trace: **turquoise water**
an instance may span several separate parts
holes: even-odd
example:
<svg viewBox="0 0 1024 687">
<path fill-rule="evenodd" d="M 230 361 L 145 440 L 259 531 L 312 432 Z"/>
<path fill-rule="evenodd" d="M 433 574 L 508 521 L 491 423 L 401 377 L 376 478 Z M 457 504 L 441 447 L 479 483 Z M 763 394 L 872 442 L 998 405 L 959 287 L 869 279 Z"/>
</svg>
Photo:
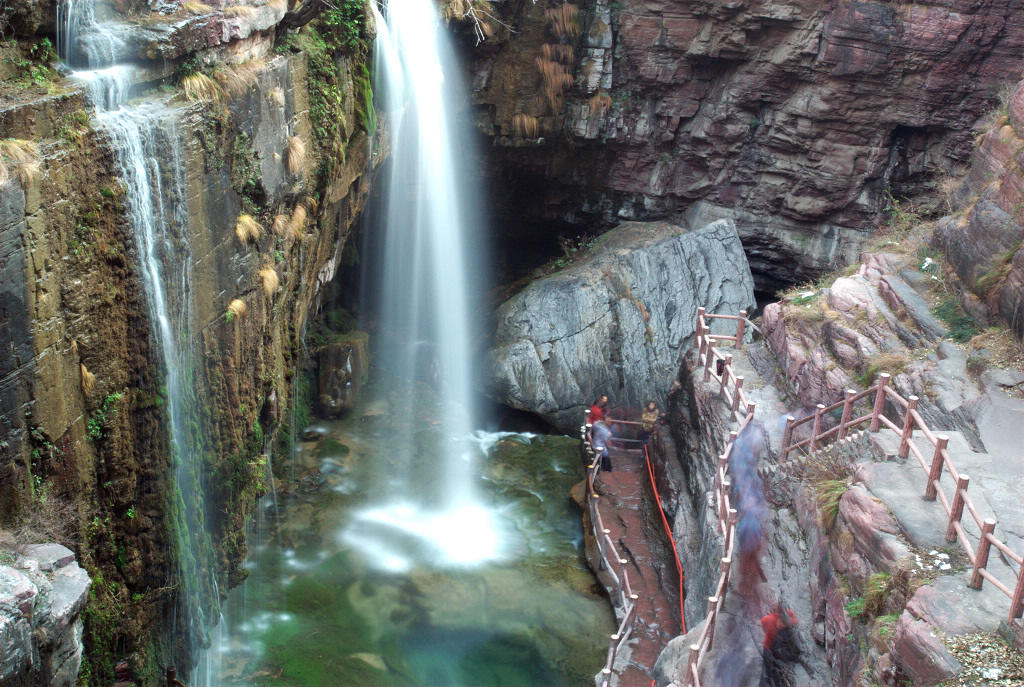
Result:
<svg viewBox="0 0 1024 687">
<path fill-rule="evenodd" d="M 584 477 L 576 442 L 568 438 L 515 435 L 478 435 L 476 445 L 494 444 L 484 457 L 477 458 L 479 488 L 487 497 L 489 519 L 498 545 L 478 564 L 438 562 L 430 540 L 421 538 L 422 522 L 410 523 L 409 531 L 367 524 L 364 512 L 382 486 L 375 474 L 386 472 L 399 448 L 387 444 L 391 420 L 387 400 L 365 403 L 345 421 L 319 425 L 320 439 L 299 445 L 292 483 L 278 485 L 279 519 L 265 517 L 264 543 L 256 532 L 247 565 L 251 577 L 228 600 L 230 624 L 220 642 L 225 685 L 482 685 L 589 685 L 602 665 L 608 636 L 615 628 L 608 601 L 596 593 L 594 580 L 581 556 L 582 536 L 579 511 L 568 499 L 569 488 Z M 441 440 L 426 418 L 417 434 L 415 450 L 423 454 L 419 480 L 428 491 L 436 477 L 430 467 L 429 446 Z M 353 540 L 379 540 L 409 552 L 401 566 L 382 566 L 367 546 L 351 546 Z"/>
</svg>

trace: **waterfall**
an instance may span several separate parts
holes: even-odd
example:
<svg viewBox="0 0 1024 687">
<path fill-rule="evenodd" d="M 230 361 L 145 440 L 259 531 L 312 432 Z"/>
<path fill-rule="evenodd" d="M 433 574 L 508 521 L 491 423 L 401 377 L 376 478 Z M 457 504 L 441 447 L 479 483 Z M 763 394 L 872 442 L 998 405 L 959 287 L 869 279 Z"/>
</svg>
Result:
<svg viewBox="0 0 1024 687">
<path fill-rule="evenodd" d="M 203 609 L 216 608 L 219 600 L 214 563 L 206 524 L 202 477 L 207 468 L 202 462 L 201 420 L 197 403 L 193 359 L 190 296 L 188 286 L 191 276 L 184 166 L 180 153 L 182 141 L 178 134 L 177 111 L 158 98 L 131 102 L 129 98 L 136 69 L 125 61 L 124 28 L 116 23 L 97 23 L 92 0 L 61 0 L 58 5 L 58 45 L 61 58 L 77 69 L 73 76 L 85 83 L 94 109 L 94 121 L 109 137 L 124 190 L 123 199 L 134 232 L 137 268 L 142 280 L 155 340 L 160 354 L 166 391 L 166 411 L 176 486 L 169 499 L 167 516 L 177 549 L 179 610 L 172 622 L 174 631 L 184 637 L 185 648 L 191 653 L 207 641 Z"/>
<path fill-rule="evenodd" d="M 469 439 L 474 426 L 472 354 L 473 319 L 468 294 L 477 285 L 472 248 L 479 225 L 475 174 L 468 172 L 472 149 L 473 127 L 457 127 L 453 105 L 469 102 L 436 4 L 428 0 L 388 0 L 385 17 L 377 13 L 376 86 L 391 133 L 390 173 L 383 181 L 382 225 L 369 230 L 383 233 L 382 259 L 377 267 L 381 343 L 375 349 L 379 366 L 407 385 L 394 394 L 390 409 L 394 450 L 378 489 L 385 503 L 364 513 L 365 532 L 356 527 L 348 535 L 349 543 L 367 550 L 378 565 L 395 570 L 409 568 L 415 561 L 403 544 L 413 535 L 419 548 L 429 550 L 432 564 L 467 565 L 490 559 L 498 555 L 498 544 L 487 510 L 481 505 L 474 486 L 474 459 L 480 452 Z M 429 387 L 437 399 L 437 412 L 424 415 L 422 388 Z M 424 433 L 434 428 L 436 447 L 425 447 Z"/>
</svg>

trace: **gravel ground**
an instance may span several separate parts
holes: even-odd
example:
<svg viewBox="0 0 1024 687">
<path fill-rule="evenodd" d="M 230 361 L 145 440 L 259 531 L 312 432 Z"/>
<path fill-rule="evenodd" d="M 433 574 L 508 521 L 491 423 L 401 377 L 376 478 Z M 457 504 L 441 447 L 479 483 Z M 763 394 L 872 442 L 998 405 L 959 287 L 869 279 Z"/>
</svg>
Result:
<svg viewBox="0 0 1024 687">
<path fill-rule="evenodd" d="M 1020 687 L 1024 686 L 1024 654 L 1008 645 L 1000 636 L 990 633 L 978 633 L 945 638 L 945 645 L 964 667 L 963 671 L 955 677 L 941 683 L 939 687 L 972 687 L 976 685 L 995 685 Z"/>
</svg>

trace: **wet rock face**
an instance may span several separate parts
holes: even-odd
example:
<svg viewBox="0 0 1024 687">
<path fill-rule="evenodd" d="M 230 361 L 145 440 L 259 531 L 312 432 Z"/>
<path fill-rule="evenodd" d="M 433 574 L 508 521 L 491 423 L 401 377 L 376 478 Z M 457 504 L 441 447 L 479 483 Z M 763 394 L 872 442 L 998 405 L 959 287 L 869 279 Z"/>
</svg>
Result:
<svg viewBox="0 0 1024 687">
<path fill-rule="evenodd" d="M 0 684 L 9 685 L 45 684 L 55 687 L 76 685 L 83 652 L 81 612 L 86 603 L 91 582 L 87 573 L 75 562 L 73 552 L 58 544 L 42 544 L 27 547 L 12 566 L 0 566 Z"/>
<path fill-rule="evenodd" d="M 753 305 L 753 283 L 733 224 L 721 220 L 693 233 L 666 223 L 629 223 L 608 234 L 586 259 L 554 275 L 536 281 L 499 307 L 493 345 L 489 353 L 490 394 L 498 401 L 515 408 L 535 413 L 568 432 L 579 426 L 584 411 L 599 394 L 608 394 L 613 406 L 639 407 L 652 398 L 663 408 L 666 394 L 682 357 L 692 344 L 697 308 L 704 305 L 711 312 L 735 313 Z"/>
<path fill-rule="evenodd" d="M 318 354 L 318 402 L 319 414 L 326 418 L 335 418 L 352 409 L 368 371 L 369 359 L 366 336 L 347 341 L 331 343 L 322 348 Z"/>
<path fill-rule="evenodd" d="M 969 292 L 965 307 L 982 322 L 995 315 L 1005 319 L 1018 337 L 1024 337 L 1024 254 L 1019 249 L 1024 238 L 1024 175 L 1020 170 L 1024 146 L 1024 82 L 1020 82 L 1009 97 L 1005 116 L 999 117 L 989 131 L 981 137 L 980 144 L 971 159 L 971 169 L 963 185 L 958 189 L 953 198 L 957 213 L 939 220 L 933 241 L 943 249 Z"/>
<path fill-rule="evenodd" d="M 555 24 L 544 3 L 508 2 L 501 15 L 517 32 L 470 52 L 479 126 L 493 139 L 495 192 L 508 216 L 567 221 L 580 226 L 611 225 L 623 219 L 686 218 L 694 226 L 719 217 L 734 218 L 758 280 L 795 282 L 832 263 L 852 260 L 882 202 L 881 191 L 891 183 L 898 193 L 919 190 L 929 174 L 963 164 L 969 155 L 972 125 L 991 108 L 993 88 L 1017 77 L 1024 27 L 1010 19 L 1024 7 L 1019 0 L 980 4 L 962 0 L 915 5 L 881 2 L 823 4 L 800 0 L 681 4 L 664 0 L 622 4 L 597 0 L 578 4 L 579 37 Z M 559 76 L 568 73 L 570 82 L 554 100 L 546 95 Z M 573 47 L 572 54 L 545 49 L 544 45 Z"/>
</svg>

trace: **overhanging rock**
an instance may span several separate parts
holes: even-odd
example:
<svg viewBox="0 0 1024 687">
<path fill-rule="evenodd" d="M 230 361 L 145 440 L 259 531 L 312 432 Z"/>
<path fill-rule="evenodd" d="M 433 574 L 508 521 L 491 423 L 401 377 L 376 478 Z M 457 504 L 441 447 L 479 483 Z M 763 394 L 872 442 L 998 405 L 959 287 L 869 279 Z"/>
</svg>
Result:
<svg viewBox="0 0 1024 687">
<path fill-rule="evenodd" d="M 753 280 L 733 221 L 719 220 L 697 230 L 687 230 L 664 222 L 626 223 L 603 236 L 587 257 L 561 272 L 537 280 L 499 307 L 493 347 L 488 357 L 490 395 L 502 404 L 535 413 L 565 431 L 578 426 L 584 410 L 598 394 L 608 394 L 611 406 L 637 407 L 651 399 L 662 407 L 681 360 L 692 343 L 698 306 L 728 315 L 754 306 Z M 722 321 L 718 333 L 734 332 L 734 322 Z"/>
</svg>

